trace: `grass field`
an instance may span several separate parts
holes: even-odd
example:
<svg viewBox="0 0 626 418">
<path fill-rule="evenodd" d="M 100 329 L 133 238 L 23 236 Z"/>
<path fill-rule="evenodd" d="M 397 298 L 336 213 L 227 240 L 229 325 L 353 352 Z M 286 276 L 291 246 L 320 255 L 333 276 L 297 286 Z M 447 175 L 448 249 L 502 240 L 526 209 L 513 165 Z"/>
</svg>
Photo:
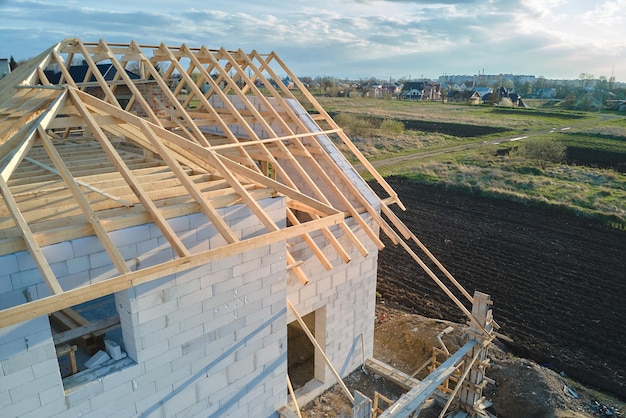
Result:
<svg viewBox="0 0 626 418">
<path fill-rule="evenodd" d="M 425 102 L 412 102 L 389 100 L 333 98 L 322 97 L 318 100 L 334 117 L 366 156 L 377 163 L 378 170 L 384 175 L 401 175 L 413 181 L 458 188 L 475 193 L 563 209 L 621 229 L 626 228 L 626 115 L 600 112 L 571 112 L 554 109 L 520 109 Z M 539 161 L 527 158 L 522 151 L 524 142 L 541 141 L 560 141 L 567 150 L 564 162 Z M 449 148 L 467 144 L 469 148 L 454 152 L 445 152 Z M 399 129 L 397 121 L 401 121 L 405 129 Z M 426 152 L 429 157 L 418 158 Z M 391 157 L 407 156 L 400 160 Z M 442 150 L 433 155 L 432 150 Z M 414 125 L 418 129 L 406 129 Z"/>
</svg>

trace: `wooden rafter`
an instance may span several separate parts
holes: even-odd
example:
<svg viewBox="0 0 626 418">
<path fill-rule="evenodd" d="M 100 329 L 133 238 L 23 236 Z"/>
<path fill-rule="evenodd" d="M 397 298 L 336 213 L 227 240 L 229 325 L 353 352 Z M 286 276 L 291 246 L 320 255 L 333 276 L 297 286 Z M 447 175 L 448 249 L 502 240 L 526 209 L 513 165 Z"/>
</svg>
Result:
<svg viewBox="0 0 626 418">
<path fill-rule="evenodd" d="M 350 261 L 349 252 L 328 227 L 336 225 L 363 256 L 369 254 L 365 246 L 343 219 L 350 215 L 369 241 L 380 249 L 384 246 L 378 235 L 379 228 L 395 243 L 401 245 L 471 320 L 471 314 L 404 240 L 412 241 L 471 302 L 469 294 L 390 209 L 391 203 L 405 209 L 394 191 L 275 53 L 264 54 L 202 47 L 106 43 L 103 39 L 91 43 L 72 38 L 53 46 L 0 81 L 0 189 L 4 198 L 0 206 L 0 254 L 27 249 L 31 253 L 53 296 L 0 312 L 0 326 L 17 322 L 190 268 L 223 256 L 280 240 L 301 237 L 326 269 L 333 265 L 309 233 L 319 231 L 345 263 Z M 42 254 L 40 247 L 88 235 L 96 235 L 119 271 L 115 277 L 83 289 L 62 290 Z M 132 273 L 108 234 L 113 230 L 154 222 L 179 257 Z M 200 212 L 215 226 L 226 245 L 192 255 L 171 227 L 167 219 Z M 257 238 L 239 239 L 216 209 L 233 204 L 245 205 L 266 229 Z M 380 199 L 337 152 L 327 136 L 336 134 L 390 196 Z M 281 228 L 257 201 L 275 195 L 285 196 L 287 226 Z M 318 113 L 312 116 L 297 102 L 295 94 L 280 80 L 278 73 L 288 74 L 300 94 Z M 288 249 L 285 263 L 304 284 L 308 281 L 301 264 Z M 74 60 L 84 61 L 88 71 L 78 76 L 71 66 Z M 128 71 L 137 62 L 137 79 Z"/>
</svg>

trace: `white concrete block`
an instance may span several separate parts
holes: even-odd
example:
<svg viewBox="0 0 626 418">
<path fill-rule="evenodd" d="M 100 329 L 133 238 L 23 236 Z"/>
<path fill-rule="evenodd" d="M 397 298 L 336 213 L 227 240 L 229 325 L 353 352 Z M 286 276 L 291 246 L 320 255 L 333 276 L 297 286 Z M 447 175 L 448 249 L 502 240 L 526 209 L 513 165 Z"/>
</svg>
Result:
<svg viewBox="0 0 626 418">
<path fill-rule="evenodd" d="M 246 253 L 250 256 L 247 261 L 233 267 L 233 276 L 235 277 L 243 275 L 250 272 L 257 271 L 262 267 L 262 258 L 265 247 L 261 247 L 256 251 L 250 251 Z"/>
<path fill-rule="evenodd" d="M 229 271 L 235 266 L 243 262 L 243 257 L 241 253 L 232 255 L 226 258 L 216 260 L 211 263 L 211 273 L 214 274 L 224 270 Z"/>
<path fill-rule="evenodd" d="M 131 260 L 137 257 L 138 257 L 139 254 L 137 250 L 137 246 L 136 242 L 131 244 L 126 245 L 119 247 L 118 248 L 118 249 L 121 255 L 124 260 Z M 130 264 L 135 264 L 131 262 Z"/>
<path fill-rule="evenodd" d="M 243 285 L 243 278 L 240 276 L 235 276 L 222 281 L 217 283 L 213 283 L 212 290 L 214 297 L 221 297 L 225 296 L 228 297 L 232 292 L 236 288 Z"/>
<path fill-rule="evenodd" d="M 170 365 L 171 362 L 176 360 L 182 355 L 182 351 L 180 346 L 171 349 L 167 351 L 161 353 L 145 361 L 146 372 L 150 373 L 156 370 L 164 371 L 168 376 L 171 372 Z"/>
<path fill-rule="evenodd" d="M 22 251 L 15 253 L 18 265 L 18 271 L 23 271 L 35 269 L 38 267 L 28 251 Z"/>
<path fill-rule="evenodd" d="M 197 278 L 183 282 L 175 282 L 175 285 L 169 288 L 163 290 L 164 297 L 164 301 L 169 301 L 177 299 L 180 297 L 194 293 L 200 291 L 200 279 L 198 276 Z"/>
<path fill-rule="evenodd" d="M 169 349 L 167 341 L 163 341 L 152 345 L 149 347 L 145 347 L 140 350 L 138 350 L 137 355 L 137 362 L 145 362 L 148 360 L 164 353 Z"/>
<path fill-rule="evenodd" d="M 75 257 L 86 256 L 98 252 L 103 251 L 103 247 L 99 240 L 96 236 L 87 236 L 89 237 L 80 238 L 70 241 L 72 247 L 72 251 Z"/>
<path fill-rule="evenodd" d="M 137 298 L 141 297 L 146 294 L 171 287 L 175 285 L 175 275 L 168 275 L 168 276 L 145 283 L 139 285 L 134 287 L 135 297 Z"/>
<path fill-rule="evenodd" d="M 163 315 L 145 323 L 139 324 L 138 321 L 132 329 L 132 335 L 136 338 L 140 338 L 162 329 L 166 328 L 169 324 L 168 321 L 167 316 Z"/>
<path fill-rule="evenodd" d="M 41 283 L 43 283 L 43 279 L 40 272 L 36 269 L 32 269 L 28 270 L 24 270 L 11 274 L 12 287 L 15 289 L 21 289 Z"/>
<path fill-rule="evenodd" d="M 177 300 L 171 300 L 154 306 L 150 308 L 144 309 L 137 312 L 139 324 L 145 323 L 166 315 L 177 310 L 178 309 Z"/>
<path fill-rule="evenodd" d="M 120 345 L 114 341 L 110 340 L 104 340 L 105 344 L 106 352 L 113 360 L 119 360 L 125 357 L 126 357 L 126 353 L 123 353 Z"/>
<path fill-rule="evenodd" d="M 131 382 L 132 378 L 128 379 L 118 379 L 118 373 L 113 373 L 113 374 L 102 377 L 104 387 L 104 391 L 101 395 L 95 396 L 89 400 L 91 407 L 94 411 L 98 411 L 100 409 L 111 409 L 111 405 L 115 405 L 117 400 L 126 396 L 133 391 Z"/>
<path fill-rule="evenodd" d="M 42 251 L 47 261 L 51 264 L 62 261 L 65 261 L 74 257 L 73 249 L 71 243 L 71 242 L 66 241 L 59 243 L 42 247 Z"/>
<path fill-rule="evenodd" d="M 9 254 L 0 256 L 0 264 L 2 267 L 2 274 L 5 275 L 11 274 L 19 271 L 18 261 L 15 253 L 13 254 Z"/>
<path fill-rule="evenodd" d="M 157 251 L 158 247 L 159 247 L 158 240 L 159 239 L 153 238 L 149 239 L 148 239 L 137 242 L 137 250 L 138 254 L 146 254 L 152 252 Z"/>
<path fill-rule="evenodd" d="M 3 417 L 19 417 L 34 410 L 38 409 L 41 405 L 39 399 L 37 395 L 33 395 L 29 397 L 13 403 L 7 406 L 2 409 L 1 413 Z"/>
<path fill-rule="evenodd" d="M 67 260 L 67 270 L 68 274 L 73 274 L 89 270 L 90 266 L 89 260 L 89 256 L 85 255 L 80 257 L 72 258 Z"/>
<path fill-rule="evenodd" d="M 96 283 L 113 277 L 117 275 L 118 273 L 117 269 L 111 264 L 105 266 L 97 268 L 93 268 L 89 270 L 90 280 L 91 283 Z"/>
<path fill-rule="evenodd" d="M 3 377 L 0 381 L 0 392 L 8 391 L 26 384 L 32 384 L 35 380 L 32 368 L 28 367 L 20 370 L 7 376 L 1 376 Z"/>
<path fill-rule="evenodd" d="M 103 364 L 107 361 L 111 359 L 111 357 L 105 352 L 101 350 L 98 351 L 84 363 L 85 367 L 88 368 L 94 368 L 99 366 Z"/>
<path fill-rule="evenodd" d="M 116 246 L 121 247 L 131 244 L 136 244 L 150 239 L 150 225 L 154 224 L 146 224 L 114 231 L 110 233 L 111 238 L 116 245 Z"/>
<path fill-rule="evenodd" d="M 89 258 L 90 268 L 93 269 L 99 268 L 105 266 L 109 266 L 113 263 L 109 255 L 106 251 L 102 251 L 94 253 L 88 255 Z"/>
<path fill-rule="evenodd" d="M 91 395 L 87 385 L 83 385 L 70 390 L 65 393 L 67 405 L 71 408 L 75 408 L 80 405 L 82 405 L 82 409 L 84 412 L 83 408 L 88 407 L 89 411 L 91 410 L 90 406 L 88 401 Z"/>
<path fill-rule="evenodd" d="M 49 360 L 43 362 L 37 363 L 32 365 L 32 370 L 34 379 L 38 379 L 49 374 L 59 375 L 59 379 L 60 379 L 58 362 Z"/>
<path fill-rule="evenodd" d="M 5 376 L 9 376 L 11 374 L 26 368 L 30 368 L 32 365 L 52 359 L 56 359 L 56 354 L 52 345 L 48 347 L 46 346 L 39 347 L 29 351 L 24 351 L 7 359 L 2 359 L 2 366 Z"/>
<path fill-rule="evenodd" d="M 231 365 L 227 368 L 228 384 L 230 385 L 247 376 L 254 373 L 255 369 L 254 356 L 253 354 L 243 358 L 238 359 L 238 361 Z"/>
<path fill-rule="evenodd" d="M 187 232 L 191 229 L 189 216 L 182 216 L 180 217 L 179 217 L 168 219 L 168 222 L 171 228 L 177 233 Z"/>
</svg>

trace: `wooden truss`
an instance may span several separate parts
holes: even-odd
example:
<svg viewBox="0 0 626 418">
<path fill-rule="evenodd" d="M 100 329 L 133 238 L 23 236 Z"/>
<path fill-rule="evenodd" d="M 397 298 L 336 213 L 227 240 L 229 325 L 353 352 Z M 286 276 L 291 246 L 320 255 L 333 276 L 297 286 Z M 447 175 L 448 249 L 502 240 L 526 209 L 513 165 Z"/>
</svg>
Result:
<svg viewBox="0 0 626 418">
<path fill-rule="evenodd" d="M 397 195 L 276 54 L 181 46 L 97 43 L 68 38 L 19 67 L 0 82 L 0 191 L 3 197 L 0 207 L 0 255 L 28 250 L 49 289 L 49 295 L 0 311 L 0 328 L 24 321 L 246 250 L 300 236 L 327 270 L 333 266 L 309 234 L 318 230 L 346 263 L 350 261 L 349 253 L 329 229 L 336 224 L 360 253 L 366 255 L 366 248 L 344 221 L 350 216 L 380 250 L 385 246 L 362 215 L 366 212 L 394 244 L 401 244 L 472 321 L 472 314 L 415 253 L 405 240 L 414 241 L 470 302 L 472 298 L 389 209 L 393 203 L 404 209 Z M 112 278 L 84 287 L 63 290 L 40 248 L 53 244 L 91 235 L 97 236 L 117 271 Z M 151 267 L 135 269 L 109 236 L 112 231 L 154 222 L 173 250 L 174 258 Z M 224 245 L 201 252 L 190 251 L 169 224 L 168 219 L 199 212 L 204 214 L 222 237 Z M 244 203 L 266 228 L 260 236 L 241 239 L 220 216 L 218 208 Z M 342 141 L 384 190 L 386 197 L 377 197 L 330 141 Z M 278 226 L 257 201 L 279 194 L 287 198 L 287 226 Z M 287 251 L 287 265 L 304 284 L 308 280 L 294 256 Z M 279 79 L 286 74 L 292 86 Z"/>
</svg>

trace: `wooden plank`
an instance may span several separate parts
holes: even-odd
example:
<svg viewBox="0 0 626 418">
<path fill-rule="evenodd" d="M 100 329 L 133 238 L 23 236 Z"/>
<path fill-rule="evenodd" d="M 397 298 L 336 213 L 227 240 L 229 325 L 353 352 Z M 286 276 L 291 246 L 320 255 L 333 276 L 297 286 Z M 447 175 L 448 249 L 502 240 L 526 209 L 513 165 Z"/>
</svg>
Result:
<svg viewBox="0 0 626 418">
<path fill-rule="evenodd" d="M 155 79 L 164 93 L 170 101 L 170 105 L 179 111 L 178 115 L 184 119 L 186 123 L 186 127 L 194 133 L 194 137 L 198 143 L 204 146 L 208 146 L 209 145 L 202 133 L 194 123 L 185 110 L 179 103 L 175 95 L 171 91 L 169 87 L 163 81 L 159 73 L 154 67 L 149 59 L 145 58 L 145 64 L 148 68 L 148 70 Z M 191 87 L 196 86 L 184 70 L 177 59 L 174 57 L 172 52 L 162 43 L 159 47 L 159 51 L 169 58 L 172 67 L 175 67 L 184 78 L 186 75 L 186 81 Z"/>
<path fill-rule="evenodd" d="M 124 206 L 130 207 L 132 204 L 125 200 L 115 196 L 110 195 L 106 192 L 80 180 L 73 180 L 76 184 L 84 187 L 107 198 L 115 201 Z M 51 167 L 37 161 L 29 157 L 25 157 L 25 160 L 30 162 L 43 168 L 52 173 L 57 175 L 62 176 L 61 172 Z M 50 142 L 49 146 L 54 147 Z M 43 135 L 46 135 L 44 131 Z M 60 155 L 57 157 L 60 159 Z"/>
<path fill-rule="evenodd" d="M 23 137 L 19 144 L 5 158 L 1 165 L 0 176 L 6 183 L 13 172 L 22 160 L 29 152 L 34 142 L 33 138 L 39 126 L 46 128 L 47 124 L 55 117 L 57 112 L 64 104 L 67 99 L 67 93 L 62 91 L 54 100 L 46 110 L 37 118 L 20 130 L 23 131 Z"/>
<path fill-rule="evenodd" d="M 142 121 L 141 128 L 150 142 L 154 145 L 158 153 L 165 161 L 188 192 L 198 203 L 207 217 L 213 224 L 222 236 L 228 243 L 232 243 L 238 241 L 238 239 L 222 218 L 203 196 L 201 191 L 196 184 L 191 181 L 187 174 L 182 169 L 176 160 L 171 156 L 169 151 L 165 148 L 146 122 Z"/>
<path fill-rule="evenodd" d="M 63 344 L 55 347 L 57 357 L 61 357 L 65 355 L 68 355 L 70 362 L 70 371 L 71 371 L 70 375 L 76 374 L 78 371 L 75 353 L 77 349 L 76 345 L 71 346 L 67 344 Z"/>
<path fill-rule="evenodd" d="M 395 418 L 404 418 L 408 417 L 424 403 L 428 399 L 441 383 L 453 374 L 464 359 L 465 355 L 470 352 L 477 342 L 473 340 L 467 343 L 445 361 L 434 371 L 430 374 L 415 387 L 406 393 L 380 416 L 380 418 L 394 417 Z"/>
<path fill-rule="evenodd" d="M 277 242 L 288 240 L 306 233 L 337 224 L 343 220 L 342 214 L 336 214 L 295 226 L 261 235 L 237 242 L 168 261 L 150 267 L 124 274 L 79 288 L 68 290 L 60 294 L 56 294 L 9 308 L 0 311 L 0 328 L 16 324 L 91 300 L 174 274 L 178 273 L 236 254 L 252 250 Z"/>
<path fill-rule="evenodd" d="M 56 243 L 87 236 L 93 233 L 90 225 L 81 214 L 80 218 L 73 217 L 50 220 L 33 225 L 32 232 L 40 246 L 50 245 Z M 100 212 L 100 217 L 108 232 L 152 222 L 150 216 L 139 205 L 134 208 L 116 208 L 108 210 L 106 214 Z M 160 202 L 158 206 L 163 214 L 167 219 L 199 212 L 199 205 L 186 195 Z M 7 254 L 28 249 L 16 228 L 8 229 L 3 220 L 0 244 L 0 254 Z M 241 203 L 240 197 L 231 190 L 227 189 L 205 194 L 215 207 L 223 207 Z M 265 189 L 251 190 L 251 193 L 255 199 L 263 199 L 272 197 L 271 192 Z"/>
<path fill-rule="evenodd" d="M 275 108 L 261 93 L 239 65 L 223 47 L 220 51 L 227 59 L 231 66 L 268 110 L 267 114 L 271 115 L 285 131 L 290 133 L 292 138 L 296 136 Z M 280 141 L 273 143 L 285 157 L 286 161 L 293 167 L 313 193 L 322 203 L 331 206 L 330 202 L 314 180 L 312 180 L 309 174 L 292 154 L 290 149 Z M 223 74 L 224 79 L 228 82 L 236 94 L 249 110 L 257 121 L 269 135 L 277 136 L 272 128 L 255 105 L 251 103 L 246 95 L 238 88 L 234 80 L 227 74 Z M 286 184 L 294 189 L 298 189 L 287 173 L 276 159 L 274 154 L 269 151 L 253 131 L 249 133 L 253 143 L 259 143 L 260 148 L 268 155 L 268 160 Z M 345 262 L 349 262 L 350 258 L 346 251 L 335 238 L 330 231 L 324 229 L 323 233 Z M 342 224 L 341 226 L 345 234 L 358 249 L 364 257 L 369 253 L 362 244 L 346 225 Z M 234 114 L 239 114 L 239 110 L 235 108 L 221 90 L 216 92 Z M 325 173 L 312 157 L 309 161 L 313 167 L 317 169 L 317 174 L 323 177 Z M 322 262 L 321 253 L 316 246 L 309 246 Z M 374 236 L 374 242 L 382 244 L 372 231 L 371 237 Z M 334 182 L 330 182 L 330 190 L 339 191 L 334 186 Z M 268 85 L 270 89 L 274 89 L 268 81 L 264 80 Z M 283 103 L 284 110 L 290 110 L 288 106 Z M 244 55 L 247 64 L 251 64 L 250 60 Z M 297 141 L 293 141 L 296 145 L 303 146 Z M 282 100 L 276 93 L 275 99 Z M 305 238 L 308 243 L 313 241 Z M 241 122 L 247 126 L 246 121 Z M 259 71 L 255 69 L 255 74 Z M 306 127 L 302 127 L 306 132 Z M 313 213 L 313 217 L 318 216 Z"/>
<path fill-rule="evenodd" d="M 329 125 L 334 129 L 340 128 L 332 119 L 325 110 L 315 99 L 305 86 L 302 83 L 275 53 L 271 53 L 266 62 L 255 50 L 256 56 L 260 62 L 264 63 L 266 68 L 270 71 L 275 74 L 267 64 L 271 60 L 276 61 L 289 76 L 306 99 L 310 102 Z M 343 131 L 338 133 L 342 140 L 359 161 L 394 200 L 399 205 L 402 210 L 406 210 L 396 193 L 386 181 L 347 136 Z M 295 96 L 287 89 L 284 93 L 295 100 Z"/>
<path fill-rule="evenodd" d="M 125 69 L 116 58 L 115 56 L 106 43 L 101 39 L 98 44 L 102 49 L 106 50 L 106 54 L 112 64 L 116 69 L 117 75 L 123 79 L 127 87 L 132 93 L 134 100 L 138 101 L 140 105 L 153 123 L 162 126 L 161 122 L 149 105 L 134 83 L 127 74 Z"/>
<path fill-rule="evenodd" d="M 58 294 L 64 292 L 46 259 L 39 245 L 33 235 L 28 224 L 19 209 L 4 179 L 0 175 L 0 191 L 11 214 L 29 252 L 48 287 L 53 294 Z"/>
<path fill-rule="evenodd" d="M 409 390 L 418 385 L 420 381 L 401 371 L 381 361 L 374 358 L 368 358 L 364 365 L 366 369 L 381 376 L 406 390 Z"/>
<path fill-rule="evenodd" d="M 78 41 L 78 49 L 82 54 L 84 60 L 88 66 L 89 69 L 86 74 L 84 82 L 89 81 L 90 73 L 95 77 L 99 84 L 99 86 L 103 91 L 106 97 L 108 102 L 118 107 L 120 107 L 119 103 L 117 99 L 104 78 L 99 69 L 84 45 L 81 41 Z"/>
<path fill-rule="evenodd" d="M 107 154 L 120 173 L 125 179 L 135 194 L 141 202 L 144 208 L 151 216 L 155 223 L 176 252 L 179 256 L 183 257 L 189 255 L 189 252 L 168 223 L 159 212 L 158 209 L 148 197 L 141 186 L 137 181 L 132 173 L 112 146 L 105 134 L 97 124 L 93 117 L 82 103 L 74 90 L 69 90 L 72 101 L 88 124 L 96 139 Z"/>
<path fill-rule="evenodd" d="M 80 189 L 78 184 L 64 164 L 63 160 L 56 150 L 52 143 L 48 138 L 46 133 L 40 127 L 40 140 L 59 171 L 59 173 L 74 197 L 104 248 L 120 273 L 128 273 L 130 270 L 122 255 L 113 242 L 94 211 Z"/>
<path fill-rule="evenodd" d="M 53 334 L 53 340 L 56 346 L 57 345 L 65 343 L 88 334 L 96 333 L 101 334 L 107 331 L 111 330 L 120 326 L 120 319 L 118 315 L 113 317 L 107 318 L 97 321 L 88 323 L 79 327 L 75 327 L 65 331 Z"/>
</svg>

